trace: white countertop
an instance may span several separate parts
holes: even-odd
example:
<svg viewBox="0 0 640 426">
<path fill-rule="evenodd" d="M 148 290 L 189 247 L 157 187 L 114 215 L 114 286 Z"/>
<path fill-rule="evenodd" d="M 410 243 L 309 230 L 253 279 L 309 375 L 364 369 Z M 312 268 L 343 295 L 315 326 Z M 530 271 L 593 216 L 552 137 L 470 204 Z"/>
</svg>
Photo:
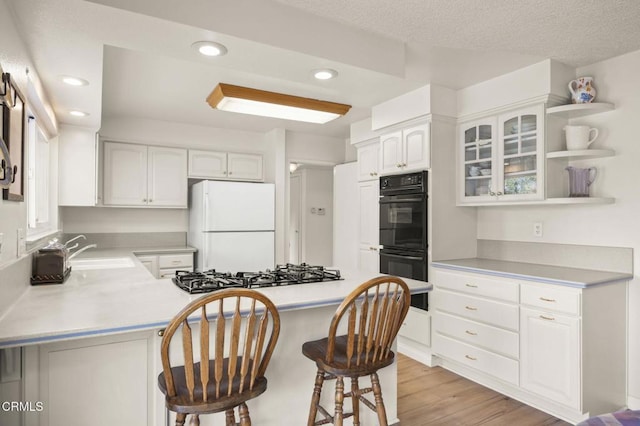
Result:
<svg viewBox="0 0 640 426">
<path fill-rule="evenodd" d="M 615 272 L 563 267 L 557 266 L 476 258 L 445 260 L 432 263 L 432 267 L 478 273 L 525 280 L 534 281 L 579 288 L 586 288 L 592 286 L 607 284 L 622 281 L 627 281 L 633 278 L 633 274 Z"/>
<path fill-rule="evenodd" d="M 169 279 L 155 279 L 132 253 L 156 253 L 194 250 L 187 247 L 173 247 L 164 249 L 120 249 L 87 251 L 77 258 L 133 257 L 136 266 L 127 268 L 74 271 L 64 284 L 32 286 L 10 307 L 0 319 L 0 347 L 22 346 L 40 343 L 164 327 L 188 303 L 202 296 L 189 294 L 180 289 Z M 355 288 L 375 275 L 342 270 L 341 274 L 345 279 L 337 281 L 257 289 L 268 296 L 280 311 L 302 309 L 338 304 Z M 425 282 L 405 279 L 413 294 L 431 290 L 432 286 Z"/>
</svg>

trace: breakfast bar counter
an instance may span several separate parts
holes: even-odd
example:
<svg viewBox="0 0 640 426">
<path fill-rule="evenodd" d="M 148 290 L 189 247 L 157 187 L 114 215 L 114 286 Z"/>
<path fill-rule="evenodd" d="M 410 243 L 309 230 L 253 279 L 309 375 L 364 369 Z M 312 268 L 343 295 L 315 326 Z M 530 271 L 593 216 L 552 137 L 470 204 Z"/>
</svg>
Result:
<svg viewBox="0 0 640 426">
<path fill-rule="evenodd" d="M 70 424 L 132 424 L 154 426 L 165 424 L 164 400 L 156 385 L 156 378 L 161 370 L 160 349 L 161 331 L 182 308 L 203 294 L 190 294 L 180 289 L 169 279 L 155 279 L 134 255 L 134 250 L 98 250 L 89 254 L 93 258 L 113 258 L 130 257 L 135 265 L 124 268 L 74 270 L 63 285 L 31 286 L 0 318 L 0 348 L 23 347 L 25 400 L 44 402 L 44 411 L 24 413 L 25 426 L 52 426 L 63 420 Z M 316 369 L 315 365 L 301 354 L 301 346 L 306 341 L 326 337 L 330 321 L 338 305 L 353 289 L 375 276 L 359 272 L 342 270 L 342 280 L 255 289 L 271 299 L 281 314 L 281 333 L 267 372 L 269 383 L 267 392 L 248 404 L 255 424 L 297 426 L 306 422 Z M 396 365 L 380 370 L 380 379 L 390 424 L 397 421 Z M 431 284 L 407 279 L 407 283 L 414 294 L 431 291 Z M 201 424 L 206 425 L 225 420 L 217 415 L 202 416 Z M 333 384 L 330 380 L 325 386 L 323 398 L 333 398 Z M 363 422 L 375 422 L 375 414 L 364 413 Z M 70 416 L 65 407 L 73 397 L 74 413 Z M 82 395 L 73 390 L 82 388 L 90 390 Z M 97 380 L 106 380 L 100 387 Z"/>
</svg>

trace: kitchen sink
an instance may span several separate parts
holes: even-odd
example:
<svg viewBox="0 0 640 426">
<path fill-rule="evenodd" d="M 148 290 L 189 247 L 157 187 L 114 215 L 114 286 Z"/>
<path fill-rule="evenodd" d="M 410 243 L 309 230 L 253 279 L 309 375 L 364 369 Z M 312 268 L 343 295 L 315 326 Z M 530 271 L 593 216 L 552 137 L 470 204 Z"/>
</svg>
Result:
<svg viewBox="0 0 640 426">
<path fill-rule="evenodd" d="M 70 264 L 73 270 L 86 270 L 109 269 L 130 268 L 135 266 L 134 260 L 129 257 L 118 257 L 114 258 L 99 258 L 77 259 L 70 260 Z"/>
</svg>

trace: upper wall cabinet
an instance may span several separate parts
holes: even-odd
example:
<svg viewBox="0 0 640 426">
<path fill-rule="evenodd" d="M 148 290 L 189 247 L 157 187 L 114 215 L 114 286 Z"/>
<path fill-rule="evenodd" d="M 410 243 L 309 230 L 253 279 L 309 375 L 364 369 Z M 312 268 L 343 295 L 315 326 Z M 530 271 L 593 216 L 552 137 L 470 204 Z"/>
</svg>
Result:
<svg viewBox="0 0 640 426">
<path fill-rule="evenodd" d="M 497 115 L 486 117 L 477 121 L 463 123 L 458 126 L 458 179 L 459 203 L 477 205 L 519 201 L 543 200 L 545 195 L 544 190 L 544 154 L 544 104 L 538 104 Z"/>
<path fill-rule="evenodd" d="M 249 181 L 264 181 L 263 162 L 263 157 L 259 154 L 232 153 L 194 150 L 189 150 L 189 178 L 212 179 L 244 180 Z"/>
<path fill-rule="evenodd" d="M 430 168 L 430 123 L 425 123 L 381 135 L 380 140 L 380 158 L 379 162 L 380 170 L 380 174 L 392 174 L 402 172 L 411 172 Z"/>
<path fill-rule="evenodd" d="M 187 153 L 184 149 L 104 142 L 104 206 L 164 207 L 187 208 Z"/>
<path fill-rule="evenodd" d="M 358 179 L 358 181 L 378 180 L 379 168 L 378 164 L 379 158 L 379 143 L 377 138 L 367 143 L 358 144 L 357 149 Z"/>
</svg>

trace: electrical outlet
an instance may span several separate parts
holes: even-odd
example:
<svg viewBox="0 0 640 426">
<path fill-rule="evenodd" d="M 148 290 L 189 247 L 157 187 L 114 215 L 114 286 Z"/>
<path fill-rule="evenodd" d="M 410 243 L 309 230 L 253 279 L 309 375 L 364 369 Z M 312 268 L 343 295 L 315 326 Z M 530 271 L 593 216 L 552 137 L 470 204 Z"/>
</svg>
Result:
<svg viewBox="0 0 640 426">
<path fill-rule="evenodd" d="M 533 236 L 536 237 L 542 237 L 543 235 L 543 223 L 541 222 L 534 222 L 533 225 Z"/>
<path fill-rule="evenodd" d="M 26 251 L 26 245 L 25 230 L 22 228 L 18 228 L 17 231 L 17 254 L 18 256 L 22 256 Z"/>
</svg>

